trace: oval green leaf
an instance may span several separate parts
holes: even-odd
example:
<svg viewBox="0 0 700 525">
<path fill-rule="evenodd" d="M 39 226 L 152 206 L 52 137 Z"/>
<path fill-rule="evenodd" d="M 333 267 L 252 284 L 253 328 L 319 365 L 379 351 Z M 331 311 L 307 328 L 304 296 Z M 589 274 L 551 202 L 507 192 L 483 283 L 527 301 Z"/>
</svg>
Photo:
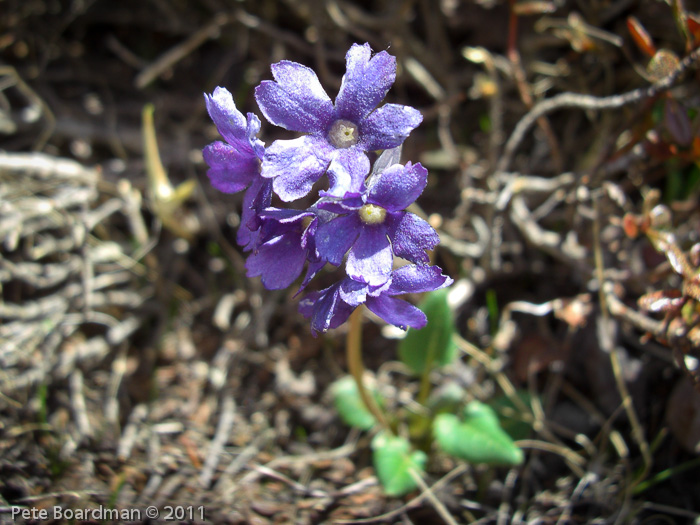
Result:
<svg viewBox="0 0 700 525">
<path fill-rule="evenodd" d="M 410 368 L 417 376 L 436 366 L 442 366 L 448 364 L 454 360 L 457 354 L 457 347 L 453 340 L 455 325 L 453 315 L 447 299 L 448 289 L 441 289 L 428 294 L 418 306 L 426 315 L 428 322 L 426 326 L 420 330 L 409 329 L 405 338 L 399 344 L 398 353 L 400 360 Z"/>
<path fill-rule="evenodd" d="M 401 437 L 389 436 L 384 433 L 380 433 L 372 440 L 373 456 L 373 461 L 378 478 L 388 496 L 399 496 L 407 493 L 417 488 L 418 486 L 411 471 L 419 475 L 423 472 L 427 457 L 425 453 L 418 450 L 412 451 L 409 441 Z"/>
<path fill-rule="evenodd" d="M 500 427 L 497 415 L 489 406 L 477 401 L 472 401 L 465 407 L 463 421 L 453 414 L 440 414 L 435 418 L 433 426 L 433 433 L 438 446 L 447 453 L 455 457 L 474 463 L 482 463 L 496 465 L 517 465 L 523 462 L 523 452 L 514 443 L 508 434 Z"/>
<path fill-rule="evenodd" d="M 376 422 L 374 417 L 365 406 L 359 394 L 357 386 L 352 376 L 346 376 L 332 383 L 330 388 L 334 403 L 342 420 L 348 425 L 363 430 L 368 430 L 374 426 Z M 382 404 L 379 394 L 375 392 L 371 392 L 381 407 Z"/>
</svg>

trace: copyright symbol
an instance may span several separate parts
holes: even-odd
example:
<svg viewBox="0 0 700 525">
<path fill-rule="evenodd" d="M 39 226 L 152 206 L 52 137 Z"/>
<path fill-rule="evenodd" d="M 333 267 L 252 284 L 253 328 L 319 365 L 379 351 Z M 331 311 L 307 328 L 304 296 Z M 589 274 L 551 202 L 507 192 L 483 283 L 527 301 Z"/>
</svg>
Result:
<svg viewBox="0 0 700 525">
<path fill-rule="evenodd" d="M 148 508 L 147 506 L 145 513 L 147 518 L 151 519 L 155 519 L 158 518 L 159 514 L 158 508 L 154 506 L 149 506 Z"/>
</svg>

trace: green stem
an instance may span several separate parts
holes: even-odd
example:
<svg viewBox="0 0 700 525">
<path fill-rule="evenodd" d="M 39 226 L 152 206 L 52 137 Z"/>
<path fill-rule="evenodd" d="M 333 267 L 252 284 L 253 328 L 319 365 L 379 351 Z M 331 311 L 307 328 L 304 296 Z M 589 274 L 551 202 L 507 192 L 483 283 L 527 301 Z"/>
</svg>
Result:
<svg viewBox="0 0 700 525">
<path fill-rule="evenodd" d="M 684 463 L 670 468 L 660 472 L 654 476 L 636 485 L 632 490 L 633 495 L 640 494 L 653 486 L 687 470 L 700 466 L 700 458 L 695 458 Z"/>
<path fill-rule="evenodd" d="M 356 383 L 360 397 L 368 410 L 380 424 L 387 433 L 394 435 L 386 418 L 374 399 L 366 389 L 363 381 L 364 367 L 362 359 L 362 304 L 354 310 L 349 319 L 349 329 L 347 334 L 346 349 L 348 368 Z"/>
</svg>

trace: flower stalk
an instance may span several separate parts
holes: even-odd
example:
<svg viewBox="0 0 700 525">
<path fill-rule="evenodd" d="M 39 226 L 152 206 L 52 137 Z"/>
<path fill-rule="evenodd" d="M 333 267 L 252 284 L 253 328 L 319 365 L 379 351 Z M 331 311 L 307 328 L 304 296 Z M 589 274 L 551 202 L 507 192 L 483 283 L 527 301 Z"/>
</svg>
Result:
<svg viewBox="0 0 700 525">
<path fill-rule="evenodd" d="M 367 410 L 372 414 L 383 430 L 393 435 L 391 428 L 385 415 L 374 398 L 366 388 L 363 379 L 365 370 L 362 358 L 362 307 L 360 306 L 353 311 L 349 318 L 349 328 L 347 333 L 346 346 L 347 365 L 350 373 L 355 380 L 360 397 Z"/>
</svg>

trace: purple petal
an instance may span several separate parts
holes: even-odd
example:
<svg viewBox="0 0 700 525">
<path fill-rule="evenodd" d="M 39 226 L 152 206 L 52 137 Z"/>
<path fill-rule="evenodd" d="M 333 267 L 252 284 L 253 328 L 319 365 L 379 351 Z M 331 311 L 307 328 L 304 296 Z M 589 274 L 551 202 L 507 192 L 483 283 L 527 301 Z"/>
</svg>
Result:
<svg viewBox="0 0 700 525">
<path fill-rule="evenodd" d="M 423 117 L 419 111 L 411 107 L 393 104 L 386 104 L 370 114 L 360 125 L 361 129 L 361 146 L 366 151 L 390 149 L 399 146 L 421 122 Z"/>
<path fill-rule="evenodd" d="M 252 251 L 258 248 L 259 245 L 262 240 L 259 228 L 253 230 L 245 226 L 241 225 L 237 231 L 236 240 L 239 245 L 243 248 L 243 251 Z"/>
<path fill-rule="evenodd" d="M 339 283 L 319 292 L 311 293 L 300 302 L 299 311 L 306 317 L 311 317 L 311 326 L 314 336 L 318 332 L 325 332 L 329 329 L 338 327 L 348 319 L 354 308 L 341 300 L 338 291 Z"/>
<path fill-rule="evenodd" d="M 359 210 L 364 204 L 361 194 L 348 192 L 341 198 L 329 196 L 327 192 L 320 192 L 323 197 L 316 205 L 318 208 L 338 214 L 345 214 Z"/>
<path fill-rule="evenodd" d="M 346 252 L 350 249 L 360 233 L 361 227 L 359 219 L 355 213 L 338 217 L 319 226 L 316 233 L 316 248 L 319 255 L 322 259 L 336 266 L 340 265 Z"/>
<path fill-rule="evenodd" d="M 313 212 L 288 209 L 270 208 L 263 209 L 258 216 L 259 221 L 262 225 L 261 234 L 264 242 L 275 237 L 292 232 L 300 236 L 300 246 L 306 250 L 306 243 L 303 232 L 305 232 L 304 220 L 308 217 L 313 224 L 315 216 Z"/>
<path fill-rule="evenodd" d="M 258 214 L 265 208 L 270 206 L 271 202 L 272 188 L 272 180 L 257 177 L 253 182 L 244 195 L 243 205 L 240 224 L 237 234 L 237 242 L 240 246 L 244 247 L 244 251 L 249 251 L 257 248 L 258 242 L 263 241 L 260 237 L 260 228 L 261 222 Z"/>
<path fill-rule="evenodd" d="M 367 202 L 378 205 L 390 211 L 400 211 L 405 209 L 419 197 L 427 184 L 428 171 L 420 163 L 414 164 L 408 163 L 404 166 L 398 164 L 389 167 L 371 179 Z"/>
<path fill-rule="evenodd" d="M 309 283 L 327 263 L 324 261 L 320 260 L 318 261 L 310 261 L 307 267 L 307 271 L 305 276 L 299 288 L 293 297 L 295 297 L 303 291 Z M 306 314 L 305 317 L 309 317 Z"/>
<path fill-rule="evenodd" d="M 316 248 L 316 234 L 319 224 L 319 220 L 317 216 L 311 214 L 312 220 L 308 224 L 302 233 L 301 244 L 303 248 L 307 250 L 309 259 L 314 260 L 318 259 Z"/>
<path fill-rule="evenodd" d="M 427 323 L 427 319 L 424 313 L 416 307 L 405 301 L 384 295 L 376 297 L 368 297 L 366 304 L 371 311 L 387 322 L 400 328 L 405 330 L 409 327 L 417 329 L 423 328 Z"/>
<path fill-rule="evenodd" d="M 225 193 L 236 193 L 246 188 L 258 174 L 260 169 L 260 163 L 256 156 L 248 154 L 243 154 L 230 145 L 223 142 L 217 141 L 206 146 L 203 150 L 203 157 L 209 167 L 207 174 L 214 188 Z"/>
<path fill-rule="evenodd" d="M 382 225 L 364 226 L 357 240 L 349 252 L 346 264 L 346 273 L 354 280 L 374 286 L 378 286 L 388 281 L 392 269 L 393 257 L 390 243 L 387 237 L 386 228 Z"/>
<path fill-rule="evenodd" d="M 258 251 L 250 255 L 246 262 L 247 273 L 248 277 L 261 276 L 263 285 L 268 289 L 283 289 L 288 287 L 301 273 L 306 257 L 306 251 L 300 247 L 300 235 L 293 231 L 270 240 L 259 247 Z"/>
<path fill-rule="evenodd" d="M 329 126 L 334 112 L 332 102 L 322 87 L 314 71 L 307 67 L 297 63 L 284 60 L 271 66 L 273 76 L 276 81 L 263 81 L 255 90 L 255 96 L 259 106 L 265 117 L 273 124 L 289 130 L 303 132 L 321 132 Z"/>
<path fill-rule="evenodd" d="M 367 284 L 358 282 L 349 278 L 345 278 L 341 283 L 339 289 L 339 293 L 342 300 L 346 303 L 352 306 L 357 306 L 365 302 L 369 289 Z"/>
<path fill-rule="evenodd" d="M 257 177 L 253 181 L 251 185 L 244 195 L 243 208 L 241 219 L 241 224 L 246 225 L 251 229 L 256 229 L 260 224 L 258 218 L 260 213 L 271 205 L 272 191 L 272 181 L 261 177 Z"/>
<path fill-rule="evenodd" d="M 412 213 L 406 212 L 388 213 L 386 222 L 394 254 L 412 262 L 425 264 L 429 263 L 429 257 L 425 250 L 432 250 L 439 242 L 439 237 L 436 231 L 424 220 Z"/>
<path fill-rule="evenodd" d="M 451 285 L 453 281 L 449 276 L 442 275 L 440 267 L 434 266 L 407 265 L 395 270 L 392 274 L 392 281 L 386 293 L 389 295 L 396 295 L 408 293 L 418 293 L 432 291 Z"/>
<path fill-rule="evenodd" d="M 358 123 L 368 115 L 384 98 L 395 80 L 396 72 L 396 58 L 383 51 L 371 58 L 371 49 L 368 43 L 361 45 L 355 44 L 351 47 L 346 56 L 346 72 L 343 78 L 341 87 L 336 100 L 336 108 L 339 118 L 346 119 Z"/>
<path fill-rule="evenodd" d="M 330 181 L 330 188 L 324 195 L 343 196 L 349 192 L 356 193 L 361 192 L 364 186 L 364 182 L 369 172 L 370 165 L 369 160 L 364 152 L 356 148 L 352 148 L 336 150 L 328 168 L 328 173 Z"/>
<path fill-rule="evenodd" d="M 313 217 L 314 213 L 310 211 L 290 209 L 285 208 L 283 209 L 270 207 L 260 212 L 260 217 L 263 219 L 268 219 L 276 221 L 283 224 L 290 224 L 302 221 L 306 217 Z"/>
<path fill-rule="evenodd" d="M 283 201 L 288 202 L 304 197 L 310 192 L 314 184 L 325 172 L 334 149 L 323 139 L 311 135 L 307 135 L 291 140 L 278 140 L 266 149 L 262 167 L 261 175 L 266 178 L 274 178 L 273 187 L 275 192 Z"/>
<path fill-rule="evenodd" d="M 329 288 L 319 291 L 314 291 L 309 293 L 299 302 L 298 306 L 298 310 L 304 318 L 308 318 L 312 316 L 317 302 L 330 289 Z"/>
<path fill-rule="evenodd" d="M 260 130 L 260 120 L 253 114 L 249 113 L 247 119 L 236 107 L 231 94 L 227 89 L 218 86 L 212 95 L 205 94 L 205 101 L 208 112 L 219 132 L 226 141 L 242 153 L 244 152 L 253 154 L 258 153 L 262 154 L 261 150 L 257 152 L 255 146 L 262 146 L 262 142 L 255 138 Z"/>
</svg>

